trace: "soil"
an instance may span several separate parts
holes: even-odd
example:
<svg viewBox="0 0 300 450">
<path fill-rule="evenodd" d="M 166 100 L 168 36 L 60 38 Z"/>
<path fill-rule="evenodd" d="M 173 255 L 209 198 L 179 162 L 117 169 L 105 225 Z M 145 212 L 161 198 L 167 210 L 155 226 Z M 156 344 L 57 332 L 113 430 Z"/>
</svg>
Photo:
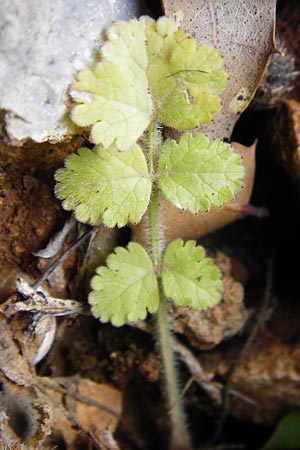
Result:
<svg viewBox="0 0 300 450">
<path fill-rule="evenodd" d="M 62 226 L 67 216 L 53 194 L 54 182 L 53 176 L 56 169 L 62 166 L 65 157 L 79 147 L 83 141 L 81 137 L 77 137 L 67 143 L 53 145 L 46 143 L 38 144 L 30 142 L 18 147 L 11 146 L 4 143 L 0 144 L 1 165 L 2 169 L 0 201 L 1 205 L 0 230 L 0 248 L 2 300 L 15 290 L 14 274 L 20 270 L 34 277 L 38 276 L 37 261 L 33 254 L 45 246 L 49 240 L 49 236 L 53 236 Z"/>
</svg>

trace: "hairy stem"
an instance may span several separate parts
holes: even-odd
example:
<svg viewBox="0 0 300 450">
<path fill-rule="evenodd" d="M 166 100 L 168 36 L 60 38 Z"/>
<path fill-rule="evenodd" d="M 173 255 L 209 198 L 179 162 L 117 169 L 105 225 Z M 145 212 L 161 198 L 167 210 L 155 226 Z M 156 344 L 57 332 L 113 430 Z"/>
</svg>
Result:
<svg viewBox="0 0 300 450">
<path fill-rule="evenodd" d="M 159 285 L 160 295 L 160 301 L 158 310 L 156 314 L 157 338 L 162 364 L 162 372 L 164 379 L 165 392 L 168 411 L 170 416 L 171 436 L 169 450 L 186 450 L 190 449 L 190 439 L 186 428 L 177 377 L 175 362 L 175 358 L 172 346 L 172 338 L 168 321 L 167 302 L 163 292 L 161 280 L 161 263 L 164 239 L 160 224 L 159 209 L 159 188 L 154 180 L 152 193 L 148 211 L 149 213 L 149 237 L 151 254 Z M 154 120 L 153 123 L 149 128 L 148 135 L 148 150 L 150 170 L 153 176 L 157 172 L 158 158 L 160 147 L 160 143 L 157 131 L 157 124 Z"/>
</svg>

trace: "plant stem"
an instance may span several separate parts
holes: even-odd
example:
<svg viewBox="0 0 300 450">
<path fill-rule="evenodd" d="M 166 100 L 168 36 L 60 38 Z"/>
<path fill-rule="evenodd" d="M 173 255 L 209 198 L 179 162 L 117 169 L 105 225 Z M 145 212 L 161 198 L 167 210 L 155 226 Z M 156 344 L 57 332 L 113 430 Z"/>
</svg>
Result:
<svg viewBox="0 0 300 450">
<path fill-rule="evenodd" d="M 159 285 L 160 296 L 159 307 L 156 314 L 157 336 L 157 341 L 160 352 L 164 385 L 168 411 L 170 416 L 171 434 L 169 450 L 187 450 L 191 449 L 189 436 L 186 428 L 177 377 L 175 362 L 175 358 L 172 346 L 172 338 L 168 322 L 167 301 L 163 292 L 161 278 L 161 268 L 163 248 L 163 233 L 161 229 L 159 213 L 159 190 L 155 179 L 155 173 L 157 173 L 158 159 L 160 147 L 157 130 L 157 124 L 155 120 L 149 127 L 148 136 L 148 146 L 149 164 L 150 170 L 154 180 L 152 193 L 148 211 L 149 215 L 149 239 L 151 254 Z"/>
<path fill-rule="evenodd" d="M 172 336 L 169 328 L 167 308 L 167 302 L 160 285 L 160 301 L 159 308 L 156 314 L 157 334 L 160 353 L 162 363 L 166 397 L 168 410 L 170 416 L 171 432 L 169 450 L 188 450 L 191 448 L 189 436 L 186 427 L 177 376 L 175 363 L 175 359 L 172 344 Z"/>
</svg>

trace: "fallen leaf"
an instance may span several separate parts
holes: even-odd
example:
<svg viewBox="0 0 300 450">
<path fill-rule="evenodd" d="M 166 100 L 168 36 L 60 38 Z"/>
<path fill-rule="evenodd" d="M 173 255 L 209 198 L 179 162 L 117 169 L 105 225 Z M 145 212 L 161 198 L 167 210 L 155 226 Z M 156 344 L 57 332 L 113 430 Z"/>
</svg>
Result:
<svg viewBox="0 0 300 450">
<path fill-rule="evenodd" d="M 30 369 L 25 357 L 21 355 L 6 317 L 0 315 L 0 382 L 1 386 L 0 399 L 0 446 L 4 449 L 14 449 L 27 450 L 45 448 L 40 445 L 47 437 L 51 431 L 52 449 L 63 439 L 67 450 L 77 450 L 79 437 L 85 449 L 92 443 L 96 443 L 110 450 L 116 450 L 117 446 L 114 442 L 112 435 L 118 425 L 122 408 L 122 395 L 120 391 L 105 384 L 98 384 L 89 380 L 78 377 L 55 378 L 37 377 Z M 79 428 L 82 433 L 77 433 Z"/>
<path fill-rule="evenodd" d="M 104 441 L 110 442 L 110 446 L 102 447 L 111 450 L 115 450 L 112 435 L 118 425 L 122 410 L 122 395 L 120 391 L 106 384 L 98 384 L 90 380 L 75 376 L 73 377 L 52 378 L 43 377 L 40 381 L 46 394 L 45 398 L 50 402 L 54 411 L 51 424 L 53 429 L 64 437 L 68 450 L 75 450 L 78 435 L 78 431 L 74 432 L 74 425 L 82 431 L 86 437 L 90 437 L 94 441 L 103 445 Z"/>
<path fill-rule="evenodd" d="M 16 282 L 16 290 L 24 297 L 24 301 L 14 302 L 14 296 L 10 297 L 1 307 L 1 309 L 6 316 L 9 317 L 21 311 L 25 312 L 50 314 L 54 316 L 62 316 L 77 313 L 83 309 L 83 305 L 81 302 L 69 299 L 61 299 L 50 296 L 46 290 L 42 288 L 34 289 L 26 280 L 21 277 L 19 277 Z"/>
<path fill-rule="evenodd" d="M 50 296 L 47 291 L 40 288 L 37 292 L 25 279 L 18 277 L 16 283 L 16 290 L 23 296 L 24 300 L 19 302 L 16 295 L 12 295 L 5 303 L 0 306 L 0 310 L 9 320 L 9 330 L 11 334 L 12 347 L 17 340 L 23 356 L 29 365 L 31 367 L 41 361 L 51 348 L 55 336 L 56 328 L 56 321 L 55 316 L 60 316 L 77 313 L 83 309 L 82 303 L 72 300 L 55 298 Z M 23 312 L 28 314 L 18 314 Z"/>
<path fill-rule="evenodd" d="M 34 384 L 35 384 L 34 376 L 30 369 L 28 364 L 26 360 L 22 356 L 18 347 L 14 340 L 12 332 L 5 317 L 0 313 L 0 369 L 7 378 L 12 381 L 18 385 L 28 386 Z"/>
<path fill-rule="evenodd" d="M 73 216 L 71 216 L 65 223 L 62 229 L 56 234 L 51 238 L 46 247 L 36 252 L 31 253 L 35 256 L 43 258 L 51 258 L 57 254 L 61 248 L 67 235 L 68 235 L 70 231 L 76 222 Z"/>
<path fill-rule="evenodd" d="M 93 432 L 93 430 L 99 428 L 103 430 L 109 429 L 112 433 L 118 424 L 121 413 L 122 403 L 120 391 L 106 384 L 99 384 L 87 379 L 79 379 L 76 385 L 76 395 L 77 399 L 73 413 L 80 428 L 86 431 Z"/>
<path fill-rule="evenodd" d="M 243 2 L 239 0 L 189 0 L 163 0 L 163 5 L 166 15 L 175 18 L 180 24 L 197 42 L 213 44 L 218 50 L 224 60 L 224 69 L 228 76 L 228 83 L 221 96 L 222 106 L 221 111 L 215 114 L 213 122 L 201 126 L 200 130 L 211 139 L 230 139 L 233 128 L 239 116 L 249 104 L 263 76 L 270 55 L 276 51 L 274 40 L 275 14 L 276 0 L 253 0 L 249 2 Z"/>
<path fill-rule="evenodd" d="M 98 428 L 98 429 L 93 432 L 93 437 L 95 442 L 100 448 L 104 448 L 106 450 L 120 450 L 120 449 L 113 437 L 111 432 L 109 431 L 105 431 Z"/>
<path fill-rule="evenodd" d="M 8 380 L 1 379 L 1 404 L 0 433 L 5 445 L 9 448 L 13 448 L 19 445 L 22 450 L 41 449 L 41 445 L 51 432 L 50 426 L 51 414 L 51 407 L 43 401 L 38 398 L 37 392 L 34 388 L 28 389 L 22 386 L 18 386 Z"/>
<path fill-rule="evenodd" d="M 17 314 L 11 319 L 9 324 L 13 335 L 14 341 L 17 342 L 21 350 L 23 357 L 32 369 L 35 364 L 36 364 L 42 360 L 49 351 L 53 343 L 56 330 L 56 320 L 54 316 L 41 313 L 31 315 L 25 314 Z"/>
</svg>

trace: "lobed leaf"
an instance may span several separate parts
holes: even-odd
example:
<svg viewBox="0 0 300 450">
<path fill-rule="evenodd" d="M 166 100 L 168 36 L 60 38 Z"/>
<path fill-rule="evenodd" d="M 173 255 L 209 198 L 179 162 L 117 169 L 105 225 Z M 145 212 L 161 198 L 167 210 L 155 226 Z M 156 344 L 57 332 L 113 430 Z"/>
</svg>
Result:
<svg viewBox="0 0 300 450">
<path fill-rule="evenodd" d="M 159 185 L 168 200 L 180 209 L 186 209 L 192 213 L 199 213 L 207 211 L 211 205 L 219 207 L 233 199 L 234 195 L 242 186 L 242 182 L 244 175 L 244 171 L 240 156 L 234 153 L 229 145 L 220 141 L 215 141 L 211 143 L 203 134 L 197 134 L 194 136 L 189 133 L 185 133 L 181 138 L 178 144 L 175 140 L 167 140 L 164 144 L 162 148 L 159 160 Z"/>
<path fill-rule="evenodd" d="M 107 35 L 108 41 L 102 46 L 102 60 L 91 70 L 81 71 L 78 75 L 78 81 L 73 84 L 73 97 L 80 104 L 73 109 L 72 118 L 75 123 L 81 126 L 92 126 L 91 139 L 95 144 L 101 143 L 105 148 L 115 143 L 120 150 L 126 150 L 133 145 L 150 123 L 151 111 L 151 99 L 147 93 L 148 86 L 146 74 L 147 62 L 147 57 L 145 39 L 146 18 L 139 21 L 134 19 L 129 22 L 120 21 L 112 25 Z M 90 98 L 86 93 L 91 94 Z"/>
<path fill-rule="evenodd" d="M 99 145 L 94 152 L 86 148 L 79 149 L 78 154 L 73 154 L 67 157 L 64 168 L 59 169 L 54 176 L 57 181 L 55 190 L 56 196 L 63 201 L 63 207 L 67 210 L 74 210 L 78 221 L 96 223 L 103 219 L 104 224 L 110 227 L 127 225 L 128 221 L 134 223 L 139 221 L 148 207 L 151 191 L 151 181 L 144 154 L 139 146 L 135 145 L 125 153 L 121 153 L 113 146 L 104 151 Z"/>
<path fill-rule="evenodd" d="M 199 310 L 211 307 L 218 303 L 221 298 L 222 283 L 219 270 L 213 263 L 211 259 L 205 256 L 204 250 L 201 246 L 197 246 L 195 241 L 187 241 L 186 243 L 181 239 L 176 239 L 168 245 L 163 259 L 162 276 L 163 289 L 167 297 L 171 299 L 179 306 L 190 306 Z"/>
<path fill-rule="evenodd" d="M 102 60 L 91 70 L 84 70 L 79 73 L 77 81 L 73 84 L 71 94 L 78 105 L 73 108 L 72 119 L 79 126 L 92 126 L 91 139 L 96 144 L 101 143 L 105 148 L 115 143 L 119 150 L 127 150 L 133 145 L 146 129 L 153 117 L 167 125 L 182 130 L 195 128 L 198 124 L 210 121 L 213 113 L 219 110 L 220 102 L 215 94 L 221 91 L 226 83 L 226 74 L 218 69 L 222 63 L 222 59 L 213 47 L 205 44 L 199 46 L 181 30 L 177 30 L 176 24 L 168 18 L 162 17 L 157 22 L 148 17 L 143 17 L 138 20 L 134 19 L 129 22 L 116 22 L 109 30 L 106 43 L 102 46 Z"/>
<path fill-rule="evenodd" d="M 183 30 L 177 30 L 171 20 L 163 17 L 156 22 L 152 22 L 146 29 L 148 57 L 149 61 L 147 71 L 148 80 L 158 120 L 168 126 L 181 130 L 193 129 L 201 123 L 206 123 L 212 120 L 212 114 L 220 109 L 220 100 L 215 94 L 223 90 L 227 80 L 225 72 L 218 70 L 222 63 L 222 59 L 215 48 L 207 44 L 197 46 L 194 40 L 186 35 Z"/>
<path fill-rule="evenodd" d="M 127 322 L 132 322 L 138 320 L 145 319 L 148 311 L 152 313 L 157 310 L 159 301 L 159 294 L 157 280 L 153 268 L 152 261 L 144 249 L 138 243 L 130 243 L 126 249 L 122 247 L 117 247 L 114 254 L 109 255 L 107 262 L 107 267 L 101 267 L 97 269 L 97 275 L 94 276 L 91 284 L 93 289 L 89 295 L 89 302 L 92 306 L 92 314 L 103 322 L 111 321 L 114 326 L 120 326 Z"/>
</svg>

